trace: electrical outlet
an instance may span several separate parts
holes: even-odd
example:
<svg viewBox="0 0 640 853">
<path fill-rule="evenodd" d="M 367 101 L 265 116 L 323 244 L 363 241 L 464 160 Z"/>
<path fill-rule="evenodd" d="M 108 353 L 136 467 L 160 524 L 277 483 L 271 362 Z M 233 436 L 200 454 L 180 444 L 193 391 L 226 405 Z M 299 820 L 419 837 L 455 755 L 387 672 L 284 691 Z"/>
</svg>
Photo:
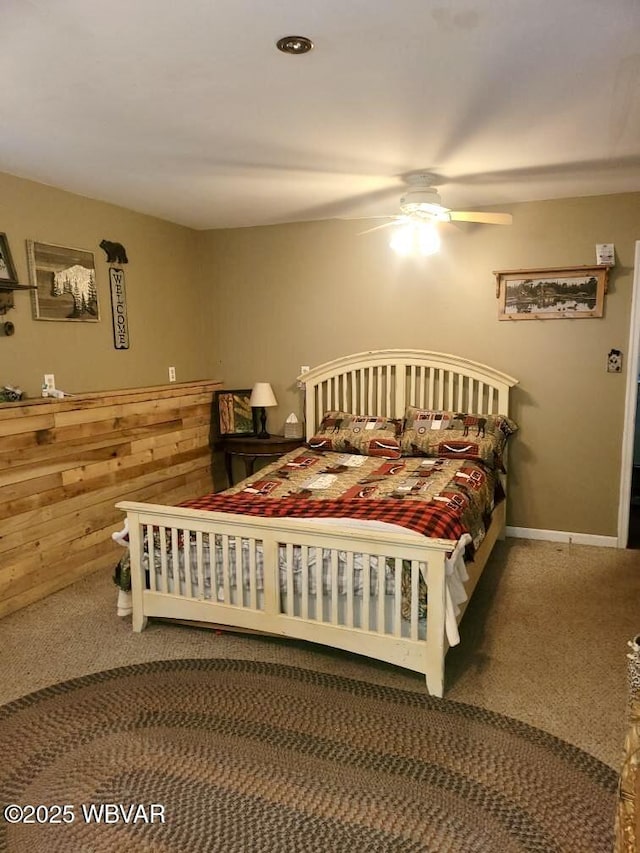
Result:
<svg viewBox="0 0 640 853">
<path fill-rule="evenodd" d="M 300 375 L 306 374 L 310 369 L 309 365 L 304 365 L 300 367 Z M 305 385 L 304 381 L 299 379 L 296 384 L 296 385 L 299 390 L 305 390 Z"/>
<path fill-rule="evenodd" d="M 176 380 L 176 371 L 174 366 L 170 366 L 168 369 L 169 379 L 170 382 L 175 382 Z"/>
<path fill-rule="evenodd" d="M 54 374 L 44 374 L 44 387 L 47 391 L 51 391 L 55 390 L 55 378 Z"/>
</svg>

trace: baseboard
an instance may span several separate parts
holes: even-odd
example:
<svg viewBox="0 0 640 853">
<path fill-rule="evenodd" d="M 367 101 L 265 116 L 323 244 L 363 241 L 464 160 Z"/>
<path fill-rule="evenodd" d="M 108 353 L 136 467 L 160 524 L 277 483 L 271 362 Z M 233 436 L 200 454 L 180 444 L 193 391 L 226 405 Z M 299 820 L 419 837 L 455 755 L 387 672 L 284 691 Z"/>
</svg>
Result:
<svg viewBox="0 0 640 853">
<path fill-rule="evenodd" d="M 592 534 L 568 532 L 564 531 L 514 527 L 506 526 L 506 533 L 507 537 L 539 540 L 604 547 L 618 548 L 618 541 L 617 537 Z"/>
</svg>

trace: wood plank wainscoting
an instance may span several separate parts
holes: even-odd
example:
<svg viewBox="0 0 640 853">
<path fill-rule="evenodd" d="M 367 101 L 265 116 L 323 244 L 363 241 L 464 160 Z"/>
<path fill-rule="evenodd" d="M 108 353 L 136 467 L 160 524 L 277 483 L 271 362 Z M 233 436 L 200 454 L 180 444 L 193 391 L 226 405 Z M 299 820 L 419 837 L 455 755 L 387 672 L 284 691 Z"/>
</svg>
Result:
<svg viewBox="0 0 640 853">
<path fill-rule="evenodd" d="M 111 540 L 111 533 L 122 525 L 123 516 L 114 503 L 123 499 L 172 504 L 212 491 L 210 429 L 213 392 L 223 386 L 218 381 L 207 380 L 89 394 L 61 399 L 38 399 L 0 405 L 0 617 L 42 598 L 92 572 L 115 567 L 122 549 Z"/>
</svg>

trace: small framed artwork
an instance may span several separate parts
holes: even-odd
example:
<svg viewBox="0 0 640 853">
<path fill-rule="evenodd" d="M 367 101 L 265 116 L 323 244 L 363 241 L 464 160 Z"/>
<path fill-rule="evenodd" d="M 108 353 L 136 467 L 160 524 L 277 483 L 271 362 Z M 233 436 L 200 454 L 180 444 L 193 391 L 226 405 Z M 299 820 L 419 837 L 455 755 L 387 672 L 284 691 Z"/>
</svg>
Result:
<svg viewBox="0 0 640 853">
<path fill-rule="evenodd" d="M 215 425 L 220 436 L 249 435 L 256 435 L 256 427 L 254 411 L 250 404 L 251 389 L 243 390 L 223 390 L 214 392 L 214 409 Z"/>
<path fill-rule="evenodd" d="M 567 319 L 602 318 L 604 313 L 604 298 L 607 291 L 609 265 L 597 265 L 533 270 L 513 270 L 493 271 L 496 278 L 496 295 L 499 301 L 499 320 Z"/>
<path fill-rule="evenodd" d="M 15 269 L 9 247 L 6 233 L 0 233 L 0 284 L 17 284 L 17 279 Z"/>
<path fill-rule="evenodd" d="M 100 318 L 94 258 L 91 252 L 83 250 L 63 247 L 31 241 L 27 241 L 27 250 L 31 283 L 34 287 L 33 294 L 33 309 L 35 319 L 43 320 L 85 322 L 97 322 Z"/>
</svg>

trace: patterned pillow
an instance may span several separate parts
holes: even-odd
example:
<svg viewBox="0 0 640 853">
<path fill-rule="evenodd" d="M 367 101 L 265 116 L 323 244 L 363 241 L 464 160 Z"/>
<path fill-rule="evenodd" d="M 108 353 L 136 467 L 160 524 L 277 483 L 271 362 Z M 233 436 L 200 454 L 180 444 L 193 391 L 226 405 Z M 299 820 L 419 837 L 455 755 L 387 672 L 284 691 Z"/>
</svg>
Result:
<svg viewBox="0 0 640 853">
<path fill-rule="evenodd" d="M 502 457 L 508 437 L 519 428 L 512 420 L 503 415 L 486 415 L 422 409 L 408 406 L 405 417 L 405 426 L 401 441 L 402 455 L 408 456 L 446 457 L 479 460 L 493 468 L 502 469 Z"/>
<path fill-rule="evenodd" d="M 333 451 L 370 456 L 377 456 L 395 459 L 401 456 L 400 436 L 402 428 L 402 420 L 371 416 L 360 416 L 339 411 L 328 411 L 324 416 L 316 434 L 307 442 L 310 448 L 318 450 Z"/>
</svg>

